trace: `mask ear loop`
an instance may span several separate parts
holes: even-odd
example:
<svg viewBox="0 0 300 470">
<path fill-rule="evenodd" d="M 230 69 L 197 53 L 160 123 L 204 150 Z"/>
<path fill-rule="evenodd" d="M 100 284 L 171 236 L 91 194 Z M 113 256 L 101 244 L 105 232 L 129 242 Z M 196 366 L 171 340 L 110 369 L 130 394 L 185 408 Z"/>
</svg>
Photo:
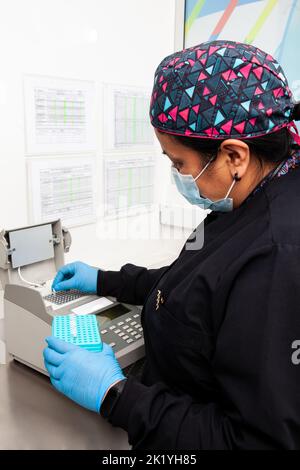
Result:
<svg viewBox="0 0 300 470">
<path fill-rule="evenodd" d="M 200 172 L 196 178 L 194 178 L 194 181 L 196 181 L 203 173 L 210 164 L 215 157 L 213 155 L 208 162 Z"/>
<path fill-rule="evenodd" d="M 238 176 L 238 172 L 237 174 L 236 172 L 233 178 L 233 181 L 226 195 L 225 196 L 226 199 L 229 195 L 233 187 L 237 181 L 241 180 L 241 177 Z"/>
</svg>

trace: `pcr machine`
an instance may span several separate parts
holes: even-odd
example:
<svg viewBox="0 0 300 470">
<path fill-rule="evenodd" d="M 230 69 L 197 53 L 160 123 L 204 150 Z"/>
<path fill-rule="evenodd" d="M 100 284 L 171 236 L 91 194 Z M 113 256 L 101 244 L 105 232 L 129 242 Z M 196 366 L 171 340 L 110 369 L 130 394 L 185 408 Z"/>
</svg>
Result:
<svg viewBox="0 0 300 470">
<path fill-rule="evenodd" d="M 112 346 L 122 368 L 124 368 L 140 359 L 144 356 L 144 343 L 140 319 L 141 307 L 118 302 L 112 297 L 100 297 L 74 290 L 70 291 L 52 292 L 51 287 L 53 279 L 60 267 L 64 265 L 64 253 L 69 251 L 71 244 L 71 236 L 68 230 L 62 227 L 60 219 L 52 222 L 10 230 L 1 230 L 0 235 L 0 279 L 4 292 L 5 335 L 7 352 L 15 359 L 47 375 L 44 367 L 43 350 L 46 346 L 45 337 L 51 335 L 51 328 L 53 317 L 57 315 L 74 314 L 82 315 L 91 313 L 96 315 L 102 340 Z"/>
</svg>

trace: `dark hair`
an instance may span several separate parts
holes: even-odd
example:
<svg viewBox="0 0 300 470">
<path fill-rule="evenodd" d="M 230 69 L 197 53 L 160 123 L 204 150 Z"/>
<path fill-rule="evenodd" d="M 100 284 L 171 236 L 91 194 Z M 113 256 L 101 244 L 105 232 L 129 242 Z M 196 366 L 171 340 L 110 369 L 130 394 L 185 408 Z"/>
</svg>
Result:
<svg viewBox="0 0 300 470">
<path fill-rule="evenodd" d="M 291 116 L 291 120 L 299 121 L 300 119 L 300 102 L 296 103 L 295 103 Z"/>
<path fill-rule="evenodd" d="M 289 157 L 294 149 L 294 148 L 298 148 L 298 145 L 294 144 L 287 127 L 280 130 L 257 138 L 245 139 L 240 139 L 249 146 L 250 151 L 258 160 L 261 166 L 265 163 L 279 163 Z M 229 139 L 204 139 L 192 137 L 178 136 L 173 135 L 174 138 L 183 145 L 199 152 L 207 161 L 214 156 L 216 157 L 220 146 L 222 142 Z M 300 105 L 298 111 L 300 115 Z"/>
</svg>

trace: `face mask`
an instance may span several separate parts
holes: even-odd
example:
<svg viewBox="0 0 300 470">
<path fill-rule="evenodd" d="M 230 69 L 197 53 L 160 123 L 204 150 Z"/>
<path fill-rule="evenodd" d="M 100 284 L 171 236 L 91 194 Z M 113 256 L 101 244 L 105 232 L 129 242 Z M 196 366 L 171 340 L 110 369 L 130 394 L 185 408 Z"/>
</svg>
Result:
<svg viewBox="0 0 300 470">
<path fill-rule="evenodd" d="M 233 199 L 228 197 L 236 181 L 236 177 L 233 181 L 227 193 L 224 198 L 216 201 L 213 201 L 208 198 L 201 196 L 198 186 L 195 182 L 203 173 L 209 165 L 214 158 L 213 156 L 197 176 L 195 179 L 192 175 L 181 174 L 174 166 L 171 166 L 171 172 L 178 190 L 191 204 L 200 206 L 204 209 L 209 209 L 213 211 L 219 211 L 223 212 L 232 211 L 233 207 Z"/>
</svg>

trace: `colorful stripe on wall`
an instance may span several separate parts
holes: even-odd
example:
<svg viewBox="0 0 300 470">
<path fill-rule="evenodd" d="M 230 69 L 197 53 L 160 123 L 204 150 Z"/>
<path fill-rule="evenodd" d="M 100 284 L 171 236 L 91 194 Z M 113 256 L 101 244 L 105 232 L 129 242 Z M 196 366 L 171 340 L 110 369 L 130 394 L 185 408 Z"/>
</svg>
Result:
<svg viewBox="0 0 300 470">
<path fill-rule="evenodd" d="M 274 8 L 277 4 L 279 0 L 268 0 L 267 4 L 258 18 L 256 22 L 244 40 L 245 43 L 252 44 L 259 32 L 260 31 L 270 15 Z"/>
<path fill-rule="evenodd" d="M 239 0 L 231 0 L 217 24 L 210 37 L 209 40 L 217 40 L 233 12 L 238 3 Z"/>
</svg>

